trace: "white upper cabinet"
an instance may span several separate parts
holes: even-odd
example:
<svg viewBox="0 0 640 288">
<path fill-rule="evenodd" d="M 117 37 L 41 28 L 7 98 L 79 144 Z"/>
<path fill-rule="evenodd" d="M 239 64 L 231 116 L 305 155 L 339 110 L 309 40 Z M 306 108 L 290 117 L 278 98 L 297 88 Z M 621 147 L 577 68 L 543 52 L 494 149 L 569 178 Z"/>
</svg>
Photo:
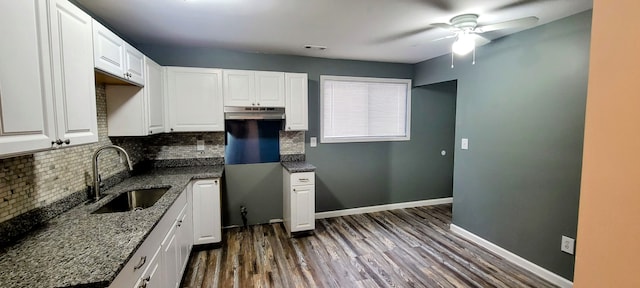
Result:
<svg viewBox="0 0 640 288">
<path fill-rule="evenodd" d="M 234 107 L 284 107 L 285 103 L 285 91 L 284 72 L 278 72 L 256 71 L 240 70 L 223 70 L 224 86 L 224 105 Z"/>
<path fill-rule="evenodd" d="M 132 46 L 125 42 L 125 67 L 124 74 L 126 79 L 137 84 L 141 85 L 145 85 L 145 56 L 140 52 Z"/>
<path fill-rule="evenodd" d="M 52 146 L 51 142 L 55 140 L 55 130 L 51 97 L 52 93 L 50 84 L 49 61 L 41 57 L 47 57 L 49 48 L 46 23 L 40 25 L 39 19 L 46 19 L 46 15 L 38 15 L 38 12 L 46 13 L 45 7 L 37 7 L 42 2 L 37 0 L 29 1 L 0 1 L 0 38 L 4 40 L 0 47 L 0 158 L 14 154 L 30 151 L 46 149 Z"/>
<path fill-rule="evenodd" d="M 308 77 L 306 73 L 285 73 L 285 81 L 286 101 L 285 112 L 286 120 L 285 131 L 304 131 L 308 130 L 308 85 L 307 81 Z"/>
<path fill-rule="evenodd" d="M 218 69 L 202 68 L 176 67 L 166 67 L 166 91 L 168 103 L 167 108 L 169 120 L 169 126 L 167 130 L 171 132 L 192 132 L 215 131 L 224 131 L 224 120 L 222 90 L 222 70 Z"/>
<path fill-rule="evenodd" d="M 3 1 L 0 5 L 0 36 L 6 40 L 0 47 L 0 157 L 7 157 L 47 149 L 91 143 L 98 141 L 95 89 L 92 50 L 92 34 L 91 17 L 66 0 L 51 0 L 49 1 Z"/>
<path fill-rule="evenodd" d="M 95 84 L 93 62 L 92 20 L 90 16 L 66 0 L 49 0 L 49 17 L 52 63 L 52 69 L 57 129 L 57 141 L 62 141 L 63 145 L 76 145 L 98 142 Z"/>
<path fill-rule="evenodd" d="M 145 69 L 146 75 L 145 80 L 145 86 L 144 90 L 147 101 L 146 109 L 147 113 L 149 134 L 155 134 L 164 132 L 165 128 L 164 125 L 165 121 L 164 89 L 164 78 L 162 66 L 159 65 L 150 59 L 145 57 Z"/>
<path fill-rule="evenodd" d="M 162 73 L 162 67 L 147 57 L 145 60 L 145 71 L 147 75 L 144 88 L 130 85 L 106 85 L 108 136 L 143 136 L 160 133 L 164 132 L 164 108 L 163 89 L 164 79 Z"/>
<path fill-rule="evenodd" d="M 123 79 L 135 84 L 142 86 L 144 85 L 144 55 L 123 40 L 114 33 L 93 19 L 93 56 L 95 68 L 107 73 Z"/>
</svg>

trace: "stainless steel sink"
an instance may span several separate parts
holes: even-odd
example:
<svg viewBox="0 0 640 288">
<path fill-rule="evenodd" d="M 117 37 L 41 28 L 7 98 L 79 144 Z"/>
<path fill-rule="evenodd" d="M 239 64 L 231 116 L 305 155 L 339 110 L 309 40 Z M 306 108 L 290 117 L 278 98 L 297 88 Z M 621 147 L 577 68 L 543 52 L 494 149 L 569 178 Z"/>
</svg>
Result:
<svg viewBox="0 0 640 288">
<path fill-rule="evenodd" d="M 132 190 L 121 194 L 91 214 L 96 214 L 131 211 L 136 210 L 141 210 L 152 206 L 169 190 L 168 186 L 163 188 L 156 188 Z"/>
</svg>

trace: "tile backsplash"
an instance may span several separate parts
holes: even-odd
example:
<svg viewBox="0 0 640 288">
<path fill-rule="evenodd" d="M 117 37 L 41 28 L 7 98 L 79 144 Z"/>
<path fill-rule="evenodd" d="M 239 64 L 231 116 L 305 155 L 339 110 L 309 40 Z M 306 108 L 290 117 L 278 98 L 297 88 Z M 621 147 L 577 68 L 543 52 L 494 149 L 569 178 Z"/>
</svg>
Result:
<svg viewBox="0 0 640 288">
<path fill-rule="evenodd" d="M 92 156 L 94 151 L 101 146 L 114 144 L 123 147 L 128 153 L 134 164 L 146 160 L 158 160 L 224 157 L 224 132 L 188 133 L 167 133 L 144 137 L 107 137 L 106 97 L 104 85 L 98 84 L 96 90 L 97 116 L 99 139 L 97 143 L 55 150 L 34 153 L 29 155 L 0 159 L 0 224 L 25 213 L 49 205 L 66 197 L 75 196 L 84 191 L 92 184 Z M 280 131 L 280 155 L 304 154 L 305 133 L 301 131 Z M 126 170 L 125 164 L 120 163 L 116 151 L 109 150 L 100 155 L 100 174 L 104 180 Z M 196 140 L 205 140 L 205 151 L 196 151 Z"/>
</svg>

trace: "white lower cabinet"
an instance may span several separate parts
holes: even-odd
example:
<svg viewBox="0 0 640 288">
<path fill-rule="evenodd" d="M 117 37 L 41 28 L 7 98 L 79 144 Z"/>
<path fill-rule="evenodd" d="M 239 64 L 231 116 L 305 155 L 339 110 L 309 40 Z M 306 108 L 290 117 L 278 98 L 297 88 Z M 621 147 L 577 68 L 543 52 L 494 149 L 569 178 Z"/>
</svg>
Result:
<svg viewBox="0 0 640 288">
<path fill-rule="evenodd" d="M 193 215 L 193 244 L 207 244 L 220 242 L 222 233 L 221 225 L 220 186 L 220 179 L 206 179 L 202 180 L 197 180 L 192 183 L 192 191 Z"/>
<path fill-rule="evenodd" d="M 285 228 L 289 235 L 294 232 L 306 231 L 315 229 L 315 172 L 307 172 L 291 173 L 287 170 L 283 168 L 283 210 Z"/>
<path fill-rule="evenodd" d="M 146 270 L 133 287 L 138 288 L 150 288 L 165 287 L 165 282 L 161 264 L 162 255 L 161 254 L 162 248 L 160 245 L 156 250 L 151 259 Z"/>
<path fill-rule="evenodd" d="M 173 288 L 179 286 L 192 247 L 191 206 L 187 198 L 188 189 L 185 189 L 172 205 L 124 267 L 109 287 L 117 288 L 128 287 Z"/>
</svg>

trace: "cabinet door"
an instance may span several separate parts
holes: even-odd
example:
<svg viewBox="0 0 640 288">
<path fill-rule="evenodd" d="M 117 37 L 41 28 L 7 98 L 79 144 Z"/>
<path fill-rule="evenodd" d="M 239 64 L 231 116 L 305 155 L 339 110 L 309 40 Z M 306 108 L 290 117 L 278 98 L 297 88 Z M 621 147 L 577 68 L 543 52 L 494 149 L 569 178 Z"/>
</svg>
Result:
<svg viewBox="0 0 640 288">
<path fill-rule="evenodd" d="M 155 134 L 164 132 L 165 127 L 164 126 L 164 99 L 163 95 L 164 79 L 162 73 L 162 67 L 150 59 L 149 58 L 145 58 L 146 73 L 144 90 L 146 94 L 147 101 L 148 127 L 148 134 Z"/>
<path fill-rule="evenodd" d="M 168 77 L 167 89 L 169 102 L 169 119 L 170 125 L 169 130 L 173 132 L 192 132 L 215 131 L 224 131 L 224 120 L 222 96 L 222 74 L 220 69 L 170 67 L 167 69 Z"/>
<path fill-rule="evenodd" d="M 93 43 L 93 53 L 95 68 L 118 77 L 123 77 L 125 69 L 124 50 L 125 52 L 125 43 L 122 39 L 98 22 L 92 19 Z"/>
<path fill-rule="evenodd" d="M 256 106 L 255 91 L 255 71 L 235 70 L 223 70 L 224 84 L 224 106 L 247 107 Z"/>
<path fill-rule="evenodd" d="M 76 145 L 97 142 L 98 138 L 96 107 L 96 101 L 93 59 L 92 18 L 87 14 L 66 0 L 50 0 L 49 5 L 49 10 L 51 49 L 53 67 L 52 71 L 54 82 L 54 93 L 57 128 L 57 137 L 71 145 Z"/>
<path fill-rule="evenodd" d="M 125 62 L 124 77 L 130 81 L 139 85 L 144 86 L 145 84 L 145 72 L 144 55 L 129 44 L 125 43 L 125 54 L 124 58 Z"/>
<path fill-rule="evenodd" d="M 49 64 L 48 58 L 48 37 L 45 23 L 40 23 L 40 19 L 46 19 L 46 9 L 38 6 L 41 1 L 33 0 L 31 1 L 0 1 L 0 38 L 4 40 L 0 47 L 0 158 L 14 154 L 50 148 L 55 137 L 55 129 L 51 96 Z"/>
<path fill-rule="evenodd" d="M 192 241 L 193 233 L 191 227 L 192 226 L 190 210 L 190 205 L 187 203 L 183 208 L 179 216 L 178 221 L 176 233 L 177 237 L 179 253 L 178 262 L 178 275 L 182 275 L 182 272 L 186 266 L 189 257 L 190 249 L 191 245 L 192 247 L 193 239 Z"/>
<path fill-rule="evenodd" d="M 311 230 L 315 228 L 315 189 L 314 185 L 305 185 L 303 186 L 292 186 L 290 193 L 291 193 L 291 231 L 294 232 L 296 231 Z"/>
<path fill-rule="evenodd" d="M 269 72 L 255 71 L 256 95 L 256 106 L 267 107 L 285 107 L 285 73 L 281 72 Z"/>
<path fill-rule="evenodd" d="M 166 287 L 172 288 L 178 286 L 180 279 L 178 279 L 179 248 L 177 239 L 176 235 L 177 221 L 176 221 L 167 234 L 162 244 L 162 255 L 164 270 L 164 274 L 166 283 Z"/>
<path fill-rule="evenodd" d="M 145 271 L 135 284 L 134 288 L 144 287 L 151 288 L 159 288 L 166 287 L 165 282 L 162 271 L 162 247 L 158 246 L 149 263 Z"/>
<path fill-rule="evenodd" d="M 193 228 L 194 244 L 203 244 L 216 243 L 221 241 L 221 217 L 220 194 L 220 186 L 218 178 L 209 180 L 199 180 L 194 183 L 192 188 L 193 200 Z"/>
<path fill-rule="evenodd" d="M 285 85 L 286 83 L 285 91 L 286 106 L 285 108 L 286 120 L 285 131 L 304 131 L 308 130 L 308 91 L 307 74 L 303 73 L 285 73 Z"/>
</svg>

